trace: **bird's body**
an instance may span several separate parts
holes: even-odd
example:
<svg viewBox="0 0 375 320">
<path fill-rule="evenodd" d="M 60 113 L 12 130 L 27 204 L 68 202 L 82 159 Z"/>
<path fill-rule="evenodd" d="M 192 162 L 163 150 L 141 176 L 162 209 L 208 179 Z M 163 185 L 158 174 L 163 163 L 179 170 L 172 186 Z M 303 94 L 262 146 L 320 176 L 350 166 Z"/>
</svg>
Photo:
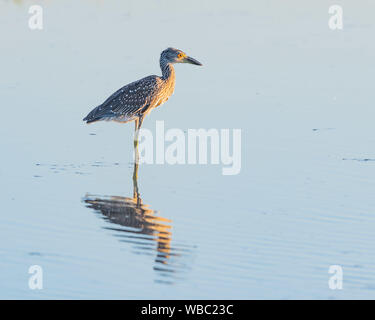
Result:
<svg viewBox="0 0 375 320">
<path fill-rule="evenodd" d="M 147 114 L 154 108 L 162 104 L 167 101 L 169 97 L 173 94 L 175 85 L 175 71 L 172 63 L 180 63 L 185 62 L 198 65 L 202 65 L 198 61 L 187 56 L 182 51 L 172 48 L 168 48 L 162 52 L 160 59 L 160 65 L 162 72 L 162 76 L 151 75 L 131 83 L 121 88 L 113 94 L 102 104 L 93 109 L 83 120 L 90 123 L 102 120 L 111 120 L 119 122 L 125 122 L 136 120 L 136 130 L 140 128 L 144 117 Z"/>
</svg>

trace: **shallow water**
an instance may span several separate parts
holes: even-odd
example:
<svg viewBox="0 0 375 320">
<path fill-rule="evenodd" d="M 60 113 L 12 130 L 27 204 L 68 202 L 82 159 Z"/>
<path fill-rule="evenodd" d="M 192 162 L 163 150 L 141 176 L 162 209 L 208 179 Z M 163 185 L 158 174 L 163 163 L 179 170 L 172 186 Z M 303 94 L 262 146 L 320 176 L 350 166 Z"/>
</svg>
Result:
<svg viewBox="0 0 375 320">
<path fill-rule="evenodd" d="M 189 7 L 170 1 L 135 2 L 117 1 L 8 1 L 0 0 L 1 68 L 0 86 L 2 121 L 0 128 L 1 167 L 0 298 L 38 299 L 43 298 L 223 298 L 310 298 L 314 299 L 375 298 L 375 241 L 374 190 L 375 184 L 373 58 L 375 53 L 373 16 L 375 5 L 370 1 L 339 1 L 344 9 L 344 31 L 333 31 L 328 28 L 328 4 L 324 0 L 301 5 L 299 1 L 236 1 L 234 6 L 226 1 L 189 2 Z M 155 121 L 164 120 L 166 128 L 242 129 L 242 167 L 239 175 L 222 176 L 222 165 L 140 165 L 137 184 L 133 182 L 132 144 L 133 126 L 106 122 L 86 125 L 81 120 L 88 112 L 121 86 L 149 74 L 160 74 L 158 60 L 160 52 L 170 46 L 181 48 L 203 63 L 203 67 L 176 65 L 176 91 L 167 103 L 150 114 L 143 126 L 155 132 Z M 45 28 L 41 31 L 30 31 L 27 24 L 29 5 L 43 2 Z M 30 290 L 28 269 L 32 264 L 43 267 L 43 290 Z M 328 286 L 330 265 L 343 266 L 343 290 L 331 290 Z"/>
</svg>

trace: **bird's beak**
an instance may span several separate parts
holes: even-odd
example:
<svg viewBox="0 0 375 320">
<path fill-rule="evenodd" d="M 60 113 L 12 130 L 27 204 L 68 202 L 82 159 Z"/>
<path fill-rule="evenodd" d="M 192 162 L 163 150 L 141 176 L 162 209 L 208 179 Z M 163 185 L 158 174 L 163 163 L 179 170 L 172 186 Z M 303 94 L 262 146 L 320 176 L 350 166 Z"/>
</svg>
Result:
<svg viewBox="0 0 375 320">
<path fill-rule="evenodd" d="M 184 62 L 196 65 L 202 66 L 202 64 L 200 62 L 193 58 L 188 56 L 188 58 L 187 56 L 184 60 Z"/>
</svg>

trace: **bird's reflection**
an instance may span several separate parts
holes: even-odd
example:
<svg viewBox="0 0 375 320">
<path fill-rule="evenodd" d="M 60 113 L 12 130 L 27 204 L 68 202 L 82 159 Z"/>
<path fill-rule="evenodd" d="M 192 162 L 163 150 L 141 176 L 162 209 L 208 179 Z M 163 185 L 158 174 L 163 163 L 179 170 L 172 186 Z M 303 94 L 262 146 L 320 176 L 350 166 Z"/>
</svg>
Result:
<svg viewBox="0 0 375 320">
<path fill-rule="evenodd" d="M 105 228 L 116 232 L 115 236 L 120 238 L 120 241 L 133 244 L 138 253 L 151 253 L 156 250 L 156 255 L 154 269 L 160 275 L 164 277 L 168 277 L 169 280 L 156 280 L 172 284 L 171 277 L 176 279 L 175 272 L 181 270 L 181 264 L 176 263 L 175 259 L 181 256 L 182 252 L 190 251 L 186 248 L 171 248 L 171 241 L 172 237 L 171 226 L 171 220 L 159 216 L 157 212 L 153 210 L 147 205 L 143 203 L 138 188 L 138 164 L 135 162 L 133 174 L 133 197 L 112 196 L 108 197 L 104 196 L 88 195 L 82 200 L 88 205 L 86 206 L 102 214 L 104 219 L 121 227 L 109 227 Z"/>
</svg>

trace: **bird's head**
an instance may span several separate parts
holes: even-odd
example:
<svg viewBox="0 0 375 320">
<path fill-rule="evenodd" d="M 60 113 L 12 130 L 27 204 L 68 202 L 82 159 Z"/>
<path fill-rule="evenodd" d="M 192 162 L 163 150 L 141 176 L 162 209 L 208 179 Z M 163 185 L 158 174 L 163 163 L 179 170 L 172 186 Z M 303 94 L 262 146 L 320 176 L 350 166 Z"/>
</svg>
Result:
<svg viewBox="0 0 375 320">
<path fill-rule="evenodd" d="M 168 48 L 161 53 L 161 60 L 164 59 L 169 63 L 188 63 L 201 66 L 202 65 L 200 62 L 193 58 L 188 56 L 187 54 L 182 51 L 178 49 L 172 48 Z"/>
</svg>

